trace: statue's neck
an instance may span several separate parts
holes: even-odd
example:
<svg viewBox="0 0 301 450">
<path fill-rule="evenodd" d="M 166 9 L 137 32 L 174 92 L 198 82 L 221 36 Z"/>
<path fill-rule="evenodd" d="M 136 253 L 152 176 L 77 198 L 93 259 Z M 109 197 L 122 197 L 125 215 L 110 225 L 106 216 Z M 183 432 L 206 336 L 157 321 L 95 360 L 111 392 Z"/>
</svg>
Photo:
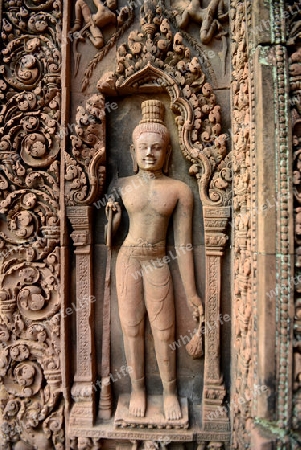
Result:
<svg viewBox="0 0 301 450">
<path fill-rule="evenodd" d="M 163 175 L 163 173 L 161 169 L 156 171 L 148 171 L 141 169 L 139 169 L 137 176 L 146 180 L 150 180 L 157 179 L 161 178 Z"/>
</svg>

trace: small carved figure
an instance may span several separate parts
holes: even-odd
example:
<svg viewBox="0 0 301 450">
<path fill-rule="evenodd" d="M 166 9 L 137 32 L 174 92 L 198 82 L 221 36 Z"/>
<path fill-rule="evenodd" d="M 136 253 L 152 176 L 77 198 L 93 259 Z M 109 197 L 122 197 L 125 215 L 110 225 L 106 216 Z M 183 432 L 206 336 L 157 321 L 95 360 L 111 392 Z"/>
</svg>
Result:
<svg viewBox="0 0 301 450">
<path fill-rule="evenodd" d="M 35 194 L 31 192 L 27 192 L 23 197 L 23 204 L 26 209 L 31 209 L 35 206 L 37 202 L 37 198 Z"/>
<path fill-rule="evenodd" d="M 27 288 L 23 288 L 19 293 L 18 296 L 18 300 L 20 307 L 26 310 L 37 311 L 41 310 L 43 307 L 45 303 L 45 299 L 41 293 L 41 289 L 37 286 L 29 286 Z"/>
<path fill-rule="evenodd" d="M 177 420 L 181 418 L 181 411 L 177 396 L 176 365 L 176 354 L 171 345 L 175 338 L 175 310 L 171 277 L 168 263 L 170 259 L 166 255 L 166 238 L 169 220 L 173 216 L 176 256 L 188 303 L 194 310 L 195 316 L 202 313 L 202 303 L 197 294 L 195 282 L 192 247 L 192 217 L 193 197 L 190 189 L 184 182 L 166 177 L 171 149 L 169 132 L 164 123 L 164 106 L 160 101 L 149 100 L 142 103 L 143 117 L 140 124 L 133 130 L 131 151 L 135 175 L 119 179 L 117 188 L 121 194 L 123 204 L 127 211 L 130 220 L 129 231 L 117 257 L 116 268 L 117 291 L 120 321 L 122 327 L 127 366 L 133 368 L 130 375 L 132 386 L 129 413 L 137 417 L 144 417 L 146 408 L 144 361 L 144 338 L 145 316 L 147 311 L 154 340 L 156 356 L 163 387 L 163 397 L 164 415 L 167 420 Z M 113 198 L 106 206 L 107 215 L 113 210 L 112 234 L 117 230 L 121 219 L 121 206 Z"/>
<path fill-rule="evenodd" d="M 10 230 L 19 238 L 28 238 L 33 232 L 34 228 L 32 215 L 29 211 L 25 210 L 18 212 L 12 219 L 10 223 Z"/>
<path fill-rule="evenodd" d="M 29 356 L 29 350 L 26 344 L 17 344 L 13 346 L 12 346 L 10 350 L 10 355 L 12 359 L 13 360 L 18 361 L 22 361 L 28 358 Z"/>
<path fill-rule="evenodd" d="M 31 365 L 27 363 L 23 363 L 18 366 L 15 371 L 16 380 L 21 386 L 26 387 L 31 386 L 33 383 L 34 377 L 36 372 L 34 366 Z"/>
<path fill-rule="evenodd" d="M 75 6 L 75 21 L 73 29 L 71 30 L 72 32 L 79 31 L 82 27 L 82 19 L 84 19 L 86 25 L 85 28 L 89 28 L 90 32 L 90 39 L 93 44 L 97 49 L 101 49 L 103 47 L 104 43 L 103 35 L 101 29 L 106 26 L 110 24 L 116 25 L 116 16 L 113 11 L 117 8 L 116 0 L 107 0 L 107 7 L 99 0 L 93 0 L 97 10 L 96 14 L 92 14 L 89 7 L 84 0 L 77 0 Z"/>
<path fill-rule="evenodd" d="M 179 28 L 186 29 L 191 19 L 198 24 L 201 24 L 200 35 L 201 42 L 206 45 L 210 43 L 215 34 L 218 33 L 221 37 L 222 28 L 220 22 L 226 21 L 228 14 L 223 11 L 225 4 L 224 0 L 211 0 L 211 1 L 207 8 L 202 8 L 201 5 L 200 0 L 191 0 L 188 7 L 183 5 L 182 8 L 182 12 L 174 11 Z"/>
</svg>

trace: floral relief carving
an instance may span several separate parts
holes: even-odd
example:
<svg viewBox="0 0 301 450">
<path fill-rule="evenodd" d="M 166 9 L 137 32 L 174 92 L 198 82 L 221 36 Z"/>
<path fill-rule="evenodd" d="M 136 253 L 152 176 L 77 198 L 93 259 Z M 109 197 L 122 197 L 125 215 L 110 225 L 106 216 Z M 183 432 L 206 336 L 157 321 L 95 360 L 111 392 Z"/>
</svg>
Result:
<svg viewBox="0 0 301 450">
<path fill-rule="evenodd" d="M 65 152 L 65 163 L 66 201 L 68 205 L 83 204 L 92 204 L 96 197 L 101 195 L 105 179 L 105 98 L 100 94 L 95 94 L 86 101 L 86 108 L 79 106 L 77 111 L 75 134 L 71 134 L 71 140 L 72 146 L 71 155 Z"/>
<path fill-rule="evenodd" d="M 1 58 L 1 68 L 2 78 L 0 87 L 3 104 L 0 115 L 0 209 L 2 216 L 0 227 L 1 266 L 0 281 L 0 342 L 1 400 L 0 439 L 3 444 L 9 446 L 13 443 L 33 449 L 37 445 L 44 448 L 61 448 L 64 442 L 63 419 L 63 402 L 61 390 L 61 373 L 59 271 L 60 260 L 59 241 L 60 226 L 59 213 L 59 162 L 60 138 L 58 133 L 60 117 L 60 79 L 61 61 L 60 50 L 61 28 L 61 6 L 59 1 L 31 2 L 17 0 L 3 3 Z"/>
<path fill-rule="evenodd" d="M 252 392 L 253 387 L 252 372 L 252 328 L 253 320 L 251 302 L 251 281 L 252 271 L 251 248 L 251 214 L 249 200 L 251 189 L 251 130 L 249 84 L 249 73 L 250 69 L 248 60 L 246 28 L 248 19 L 248 11 L 244 2 L 237 0 L 231 2 L 230 14 L 232 26 L 232 62 L 233 66 L 232 77 L 232 109 L 233 123 L 232 128 L 234 137 L 233 148 L 233 207 L 235 215 L 234 225 L 236 236 L 234 243 L 234 287 L 235 353 L 236 381 L 232 400 L 234 405 L 233 414 L 233 448 L 237 449 L 243 446 L 249 447 L 251 427 L 251 401 L 239 402 L 240 398 L 244 397 L 245 392 Z"/>
<path fill-rule="evenodd" d="M 4 102 L 0 115 L 0 209 L 3 219 L 0 223 L 0 381 L 1 403 L 0 436 L 8 446 L 18 444 L 17 448 L 64 448 L 64 402 L 62 396 L 62 384 L 60 292 L 60 214 L 59 201 L 60 179 L 59 155 L 62 135 L 60 128 L 61 30 L 61 3 L 57 0 L 11 0 L 4 3 L 3 13 L 0 97 Z M 103 194 L 106 171 L 106 142 L 105 95 L 123 95 L 139 93 L 169 93 L 175 118 L 181 150 L 190 164 L 190 174 L 196 178 L 201 200 L 207 208 L 205 221 L 206 247 L 213 253 L 206 259 L 209 266 L 211 302 L 208 306 L 208 318 L 214 323 L 219 312 L 220 292 L 216 280 L 221 278 L 220 261 L 227 240 L 226 231 L 231 200 L 231 156 L 227 149 L 227 137 L 222 132 L 221 108 L 197 58 L 185 43 L 184 34 L 174 29 L 162 2 L 145 0 L 141 9 L 139 31 L 129 31 L 127 42 L 117 48 L 117 67 L 115 73 L 105 75 L 99 82 L 99 93 L 91 95 L 83 106 L 79 106 L 75 119 L 75 129 L 70 138 L 70 151 L 64 153 L 64 184 L 69 217 L 73 230 L 71 237 L 76 248 L 77 292 L 83 298 L 92 292 L 91 231 L 90 205 Z M 71 393 L 75 399 L 74 426 L 79 416 L 91 426 L 91 411 L 86 407 L 94 393 L 95 372 L 91 361 L 93 334 L 92 330 L 93 310 L 84 310 L 76 317 L 80 327 L 78 373 Z M 215 346 L 206 370 L 207 379 L 203 394 L 204 402 L 221 405 L 226 393 L 219 367 L 220 351 Z M 117 30 L 107 43 L 93 42 L 98 51 L 85 72 L 83 88 L 87 87 L 94 69 L 134 20 L 132 4 L 119 20 Z M 100 438 L 78 437 L 73 440 L 76 448 L 96 448 L 101 445 Z M 212 428 L 224 433 L 228 431 L 228 419 L 223 423 L 215 423 Z M 220 336 L 215 329 L 207 340 L 215 345 Z M 85 21 L 85 36 L 94 38 L 89 22 Z M 222 444 L 210 438 L 209 446 L 222 449 Z M 214 27 L 221 18 L 221 7 L 217 6 L 213 13 L 218 15 Z M 83 216 L 78 215 L 79 207 L 88 209 Z M 214 379 L 218 387 L 207 382 Z M 84 395 L 82 386 L 89 388 Z"/>
</svg>

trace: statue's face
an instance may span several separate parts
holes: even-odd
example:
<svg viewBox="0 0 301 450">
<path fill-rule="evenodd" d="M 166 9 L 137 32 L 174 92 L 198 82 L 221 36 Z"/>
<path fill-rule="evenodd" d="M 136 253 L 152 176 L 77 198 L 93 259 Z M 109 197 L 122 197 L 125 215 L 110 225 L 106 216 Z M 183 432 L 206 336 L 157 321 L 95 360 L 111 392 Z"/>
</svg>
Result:
<svg viewBox="0 0 301 450">
<path fill-rule="evenodd" d="M 139 168 L 144 170 L 151 171 L 155 171 L 159 170 L 163 168 L 166 156 L 167 150 L 167 143 L 165 139 L 158 133 L 152 132 L 143 132 L 139 137 L 134 143 L 135 148 L 136 160 Z"/>
</svg>

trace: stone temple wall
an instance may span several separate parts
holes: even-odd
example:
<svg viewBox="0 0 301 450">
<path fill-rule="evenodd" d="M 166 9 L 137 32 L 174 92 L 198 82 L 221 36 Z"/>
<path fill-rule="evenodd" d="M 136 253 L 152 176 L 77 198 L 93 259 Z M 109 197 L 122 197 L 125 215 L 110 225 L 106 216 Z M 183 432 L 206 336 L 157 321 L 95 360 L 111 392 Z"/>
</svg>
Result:
<svg viewBox="0 0 301 450">
<path fill-rule="evenodd" d="M 301 449 L 300 244 L 300 161 L 301 5 L 299 1 L 223 0 L 76 0 L 1 0 L 0 125 L 0 393 L 0 450 L 97 449 Z M 165 153 L 161 163 L 152 169 L 156 157 L 138 158 L 143 150 L 132 132 L 139 124 L 145 131 L 138 136 L 156 136 L 155 151 Z M 170 144 L 162 136 L 168 128 Z M 140 316 L 141 303 L 148 311 Z M 135 375 L 142 370 L 145 381 Z"/>
</svg>

